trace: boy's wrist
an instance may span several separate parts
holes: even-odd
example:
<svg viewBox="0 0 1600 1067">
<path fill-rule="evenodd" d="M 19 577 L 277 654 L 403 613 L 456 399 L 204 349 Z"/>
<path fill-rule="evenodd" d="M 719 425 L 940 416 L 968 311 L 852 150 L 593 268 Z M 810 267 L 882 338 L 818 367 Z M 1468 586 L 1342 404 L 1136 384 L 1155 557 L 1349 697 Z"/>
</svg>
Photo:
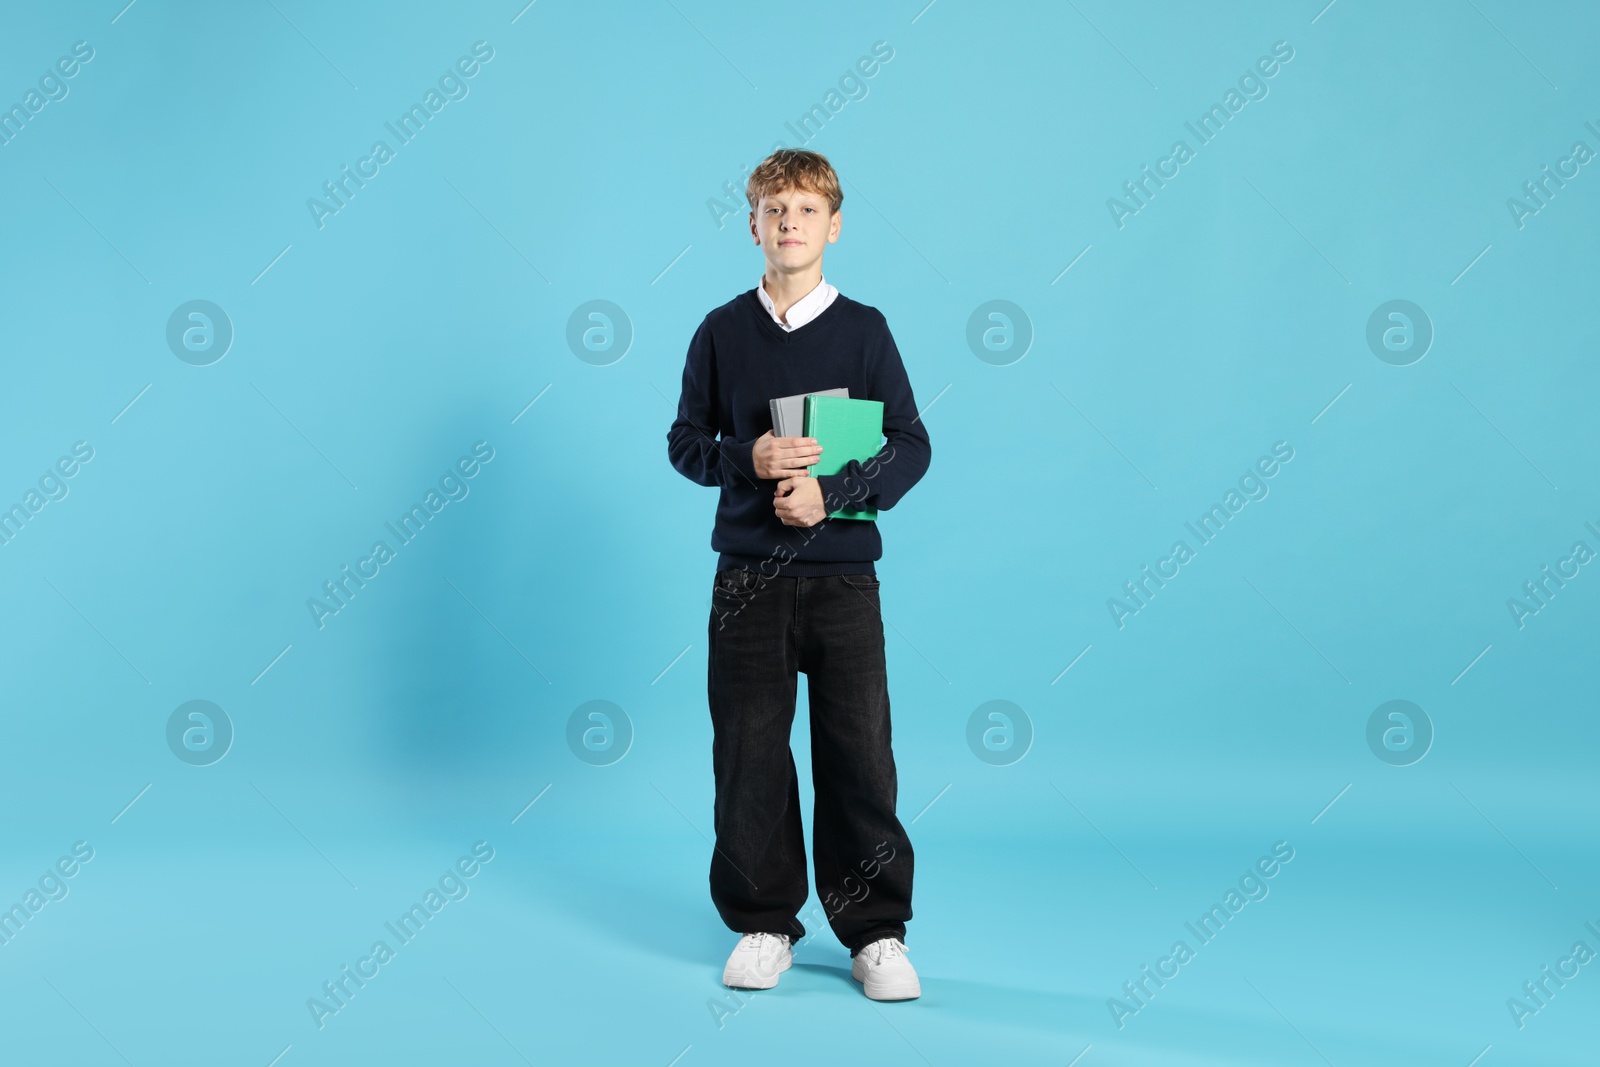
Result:
<svg viewBox="0 0 1600 1067">
<path fill-rule="evenodd" d="M 723 438 L 720 445 L 724 459 L 753 483 L 760 480 L 753 463 L 753 449 L 759 437 L 746 441 L 741 441 Z"/>
<path fill-rule="evenodd" d="M 866 488 L 861 479 L 852 477 L 844 471 L 832 474 L 814 476 L 822 495 L 824 507 L 830 512 L 847 505 L 859 504 L 866 494 Z M 853 489 L 857 495 L 853 498 L 850 494 Z"/>
</svg>

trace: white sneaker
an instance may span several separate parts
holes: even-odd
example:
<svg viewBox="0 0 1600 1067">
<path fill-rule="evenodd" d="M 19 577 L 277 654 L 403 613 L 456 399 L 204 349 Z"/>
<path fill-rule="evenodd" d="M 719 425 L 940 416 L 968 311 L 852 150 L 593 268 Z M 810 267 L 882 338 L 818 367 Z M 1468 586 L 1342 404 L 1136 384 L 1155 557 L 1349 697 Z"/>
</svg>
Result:
<svg viewBox="0 0 1600 1067">
<path fill-rule="evenodd" d="M 852 977 L 863 984 L 863 991 L 868 998 L 876 1000 L 901 1000 L 914 999 L 920 996 L 920 981 L 914 968 L 906 956 L 907 948 L 899 939 L 890 937 L 877 940 L 862 948 L 854 958 L 851 969 Z"/>
<path fill-rule="evenodd" d="M 730 955 L 724 971 L 723 984 L 734 988 L 767 989 L 776 986 L 780 972 L 791 968 L 792 962 L 791 939 L 789 935 L 770 933 L 750 933 L 742 936 Z"/>
</svg>

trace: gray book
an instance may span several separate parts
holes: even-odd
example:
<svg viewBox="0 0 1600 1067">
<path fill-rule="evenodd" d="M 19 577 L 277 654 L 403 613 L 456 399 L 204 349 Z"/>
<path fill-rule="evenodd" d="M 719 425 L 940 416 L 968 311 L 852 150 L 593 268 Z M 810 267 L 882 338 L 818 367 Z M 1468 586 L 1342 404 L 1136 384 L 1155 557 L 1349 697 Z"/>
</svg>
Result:
<svg viewBox="0 0 1600 1067">
<path fill-rule="evenodd" d="M 840 387 L 779 398 L 769 399 L 769 406 L 771 411 L 774 437 L 797 437 L 804 436 L 804 398 L 809 395 L 835 396 L 849 398 L 848 388 Z"/>
</svg>

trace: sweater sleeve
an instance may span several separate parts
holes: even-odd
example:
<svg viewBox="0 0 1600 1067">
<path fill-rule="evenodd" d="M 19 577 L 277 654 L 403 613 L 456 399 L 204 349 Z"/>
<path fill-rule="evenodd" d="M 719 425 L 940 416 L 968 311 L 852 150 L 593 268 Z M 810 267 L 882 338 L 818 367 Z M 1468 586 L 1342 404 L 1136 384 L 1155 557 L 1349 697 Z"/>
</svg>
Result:
<svg viewBox="0 0 1600 1067">
<path fill-rule="evenodd" d="M 702 321 L 690 342 L 684 370 L 676 417 L 667 434 L 669 459 L 675 469 L 698 485 L 720 487 L 746 483 L 759 486 L 752 455 L 755 439 L 740 441 L 718 435 L 719 394 L 712 334 L 708 321 Z"/>
<path fill-rule="evenodd" d="M 817 476 L 826 509 L 830 512 L 847 505 L 885 510 L 893 507 L 923 476 L 931 463 L 931 444 L 925 425 L 921 422 L 904 364 L 885 319 L 878 314 L 881 337 L 873 344 L 869 399 L 881 400 L 884 404 L 883 427 L 886 442 L 877 454 L 865 463 L 852 459 L 836 474 Z"/>
</svg>

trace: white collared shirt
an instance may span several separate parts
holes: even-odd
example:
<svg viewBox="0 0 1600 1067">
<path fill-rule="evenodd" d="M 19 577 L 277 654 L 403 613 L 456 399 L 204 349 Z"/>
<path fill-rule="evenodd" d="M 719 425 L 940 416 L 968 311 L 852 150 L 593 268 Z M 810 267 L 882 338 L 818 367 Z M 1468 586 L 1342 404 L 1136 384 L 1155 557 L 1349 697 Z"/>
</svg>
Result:
<svg viewBox="0 0 1600 1067">
<path fill-rule="evenodd" d="M 765 290 L 764 281 L 758 281 L 757 290 L 759 299 L 775 323 L 787 332 L 800 327 L 817 317 L 838 297 L 838 290 L 822 278 L 817 286 L 788 309 L 786 322 L 779 318 L 772 300 Z"/>
</svg>

